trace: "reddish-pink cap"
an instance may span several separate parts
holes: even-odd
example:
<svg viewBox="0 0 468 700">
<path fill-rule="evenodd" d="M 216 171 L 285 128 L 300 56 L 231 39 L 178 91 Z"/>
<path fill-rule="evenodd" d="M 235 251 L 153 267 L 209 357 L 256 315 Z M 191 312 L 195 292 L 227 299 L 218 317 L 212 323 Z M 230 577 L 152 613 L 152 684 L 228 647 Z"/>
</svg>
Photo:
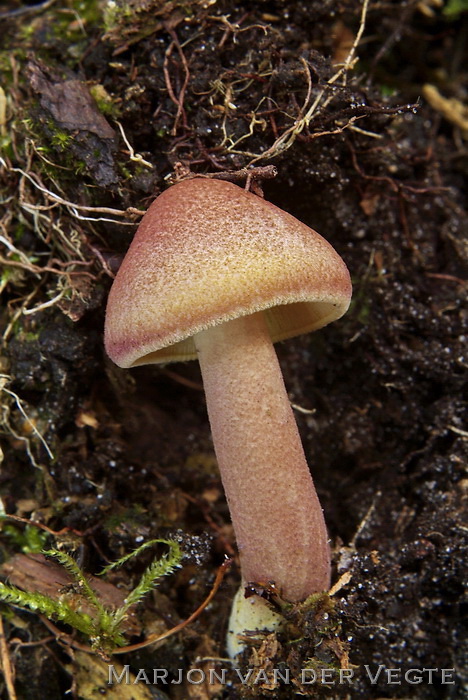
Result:
<svg viewBox="0 0 468 700">
<path fill-rule="evenodd" d="M 231 319 L 264 310 L 272 340 L 277 341 L 317 329 L 341 317 L 348 308 L 352 292 L 349 273 L 343 260 L 323 237 L 281 209 L 253 194 L 225 181 L 201 178 L 183 181 L 167 190 L 154 201 L 142 220 L 114 282 L 108 300 L 105 328 L 105 343 L 108 356 L 121 367 L 194 359 L 196 354 L 193 336 L 199 331 Z"/>
</svg>

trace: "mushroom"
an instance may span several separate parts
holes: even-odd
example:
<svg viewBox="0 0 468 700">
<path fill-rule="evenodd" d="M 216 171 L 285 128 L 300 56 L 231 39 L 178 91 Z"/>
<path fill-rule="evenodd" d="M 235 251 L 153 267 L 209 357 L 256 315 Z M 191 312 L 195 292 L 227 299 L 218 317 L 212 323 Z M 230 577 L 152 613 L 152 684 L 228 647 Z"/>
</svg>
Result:
<svg viewBox="0 0 468 700">
<path fill-rule="evenodd" d="M 320 328 L 342 316 L 350 305 L 351 285 L 348 270 L 332 246 L 317 233 L 281 209 L 229 182 L 199 177 L 179 182 L 157 197 L 142 220 L 110 291 L 105 324 L 105 344 L 108 355 L 119 367 L 128 368 L 147 364 L 199 359 L 216 455 L 238 545 L 243 585 L 232 610 L 230 653 L 238 653 L 237 631 L 274 626 L 279 621 L 260 596 L 243 596 L 243 587 L 250 582 L 272 582 L 283 600 L 295 602 L 330 586 L 330 553 L 323 514 L 311 477 L 273 343 Z"/>
</svg>

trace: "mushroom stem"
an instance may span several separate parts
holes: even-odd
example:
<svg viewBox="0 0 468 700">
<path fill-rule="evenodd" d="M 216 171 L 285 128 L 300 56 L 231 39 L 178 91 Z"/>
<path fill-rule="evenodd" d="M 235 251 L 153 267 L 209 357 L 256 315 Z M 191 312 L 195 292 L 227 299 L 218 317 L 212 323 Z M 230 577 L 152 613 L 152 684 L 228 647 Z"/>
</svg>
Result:
<svg viewBox="0 0 468 700">
<path fill-rule="evenodd" d="M 283 598 L 290 601 L 304 600 L 309 594 L 328 588 L 330 577 L 330 558 L 325 523 L 303 450 L 300 438 L 263 312 L 258 312 L 204 330 L 194 336 L 202 373 L 208 410 L 215 450 L 237 540 L 244 582 L 274 582 Z"/>
</svg>

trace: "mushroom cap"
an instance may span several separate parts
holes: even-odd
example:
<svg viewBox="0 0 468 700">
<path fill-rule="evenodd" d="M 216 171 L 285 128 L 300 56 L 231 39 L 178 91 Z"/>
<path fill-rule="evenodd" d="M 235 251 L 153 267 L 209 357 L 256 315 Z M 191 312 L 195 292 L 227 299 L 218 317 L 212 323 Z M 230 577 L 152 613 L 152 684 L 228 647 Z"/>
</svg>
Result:
<svg viewBox="0 0 468 700">
<path fill-rule="evenodd" d="M 197 357 L 193 336 L 198 332 L 216 324 L 263 310 L 273 342 L 318 329 L 342 316 L 350 305 L 351 281 L 345 263 L 324 238 L 289 214 L 257 196 L 229 182 L 204 178 L 195 178 L 177 183 L 156 198 L 143 218 L 111 288 L 107 307 L 105 327 L 105 344 L 108 355 L 117 365 L 124 367 L 193 359 Z"/>
</svg>

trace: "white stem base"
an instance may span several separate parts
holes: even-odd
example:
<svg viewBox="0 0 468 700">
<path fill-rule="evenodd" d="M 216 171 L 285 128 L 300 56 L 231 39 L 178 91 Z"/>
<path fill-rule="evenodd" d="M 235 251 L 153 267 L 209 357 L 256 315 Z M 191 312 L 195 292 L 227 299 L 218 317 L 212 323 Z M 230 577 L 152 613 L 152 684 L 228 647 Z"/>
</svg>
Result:
<svg viewBox="0 0 468 700">
<path fill-rule="evenodd" d="M 227 652 L 230 657 L 234 658 L 244 650 L 245 646 L 244 636 L 246 631 L 253 632 L 257 630 L 272 632 L 279 629 L 283 621 L 283 617 L 271 609 L 264 599 L 256 595 L 246 598 L 244 595 L 244 585 L 242 585 L 234 597 L 228 626 L 227 641 Z M 256 635 L 248 635 L 252 638 Z"/>
</svg>

